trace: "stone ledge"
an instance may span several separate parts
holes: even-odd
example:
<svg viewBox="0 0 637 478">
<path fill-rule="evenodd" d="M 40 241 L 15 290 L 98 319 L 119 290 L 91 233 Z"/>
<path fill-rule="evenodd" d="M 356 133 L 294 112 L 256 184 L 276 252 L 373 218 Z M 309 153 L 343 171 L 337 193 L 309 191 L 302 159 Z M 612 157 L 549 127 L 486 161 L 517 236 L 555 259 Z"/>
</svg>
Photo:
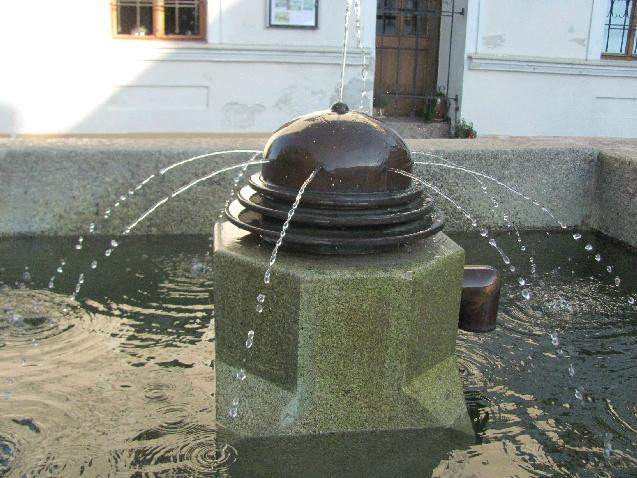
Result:
<svg viewBox="0 0 637 478">
<path fill-rule="evenodd" d="M 101 218 L 104 212 L 122 195 L 149 175 L 177 160 L 208 152 L 240 148 L 261 150 L 267 137 L 185 138 L 162 139 L 103 138 L 99 139 L 73 138 L 40 140 L 32 139 L 0 139 L 0 174 L 4 186 L 0 191 L 0 236 L 22 235 L 73 235 L 85 233 L 90 222 L 97 222 L 101 234 L 120 234 L 134 215 L 139 216 L 149 207 L 154 196 L 172 191 L 194 178 L 248 158 L 225 157 L 193 162 L 186 167 L 173 170 L 162 179 L 161 190 L 156 182 L 144 192 L 144 201 L 129 201 L 125 215 L 119 209 L 106 224 Z M 493 176 L 538 199 L 556 212 L 569 227 L 591 227 L 637 247 L 637 226 L 630 218 L 637 217 L 637 207 L 631 199 L 630 183 L 613 178 L 613 168 L 620 168 L 628 178 L 637 168 L 637 140 L 618 140 L 610 138 L 569 138 L 481 137 L 473 140 L 431 139 L 407 140 L 412 151 L 428 151 L 464 166 Z M 135 232 L 150 234 L 208 234 L 220 208 L 228 198 L 232 172 L 201 185 L 165 204 Z M 475 179 L 469 175 L 438 167 L 429 173 L 462 203 L 472 208 L 486 227 L 504 227 L 501 210 L 493 212 L 489 198 L 481 192 Z M 557 224 L 531 204 L 514 199 L 511 220 L 520 228 L 553 228 Z M 468 224 L 454 209 L 439 201 L 450 215 L 448 230 L 468 228 Z M 424 156 L 417 159 L 445 162 L 438 158 Z M 619 215 L 615 222 L 607 219 L 615 214 Z"/>
<path fill-rule="evenodd" d="M 470 70 L 482 70 L 512 72 L 539 73 L 570 75 L 575 75 L 637 78 L 637 66 L 632 61 L 610 60 L 584 60 L 564 58 L 555 58 L 503 55 L 472 54 L 468 56 L 468 66 Z"/>
</svg>

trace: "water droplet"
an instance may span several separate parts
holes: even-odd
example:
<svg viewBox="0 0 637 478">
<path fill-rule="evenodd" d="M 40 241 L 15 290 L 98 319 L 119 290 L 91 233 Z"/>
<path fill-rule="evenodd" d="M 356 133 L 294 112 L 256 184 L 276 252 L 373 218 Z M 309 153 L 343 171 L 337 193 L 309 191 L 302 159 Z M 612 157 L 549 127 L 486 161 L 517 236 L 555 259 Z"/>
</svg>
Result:
<svg viewBox="0 0 637 478">
<path fill-rule="evenodd" d="M 247 338 L 245 344 L 246 348 L 249 349 L 253 346 L 254 332 L 255 331 L 251 330 L 248 333 Z"/>
<path fill-rule="evenodd" d="M 516 267 L 512 265 L 509 268 L 509 269 L 511 272 L 515 272 L 516 271 Z"/>
<path fill-rule="evenodd" d="M 232 418 L 236 418 L 238 415 L 238 406 L 233 405 L 233 406 L 230 407 L 229 412 L 229 416 Z"/>
<path fill-rule="evenodd" d="M 31 278 L 31 274 L 27 271 L 25 271 L 22 275 L 22 279 L 25 281 L 29 281 Z"/>
<path fill-rule="evenodd" d="M 264 275 L 264 282 L 265 284 L 269 284 L 271 279 L 271 267 L 270 269 L 269 266 Z"/>
<path fill-rule="evenodd" d="M 590 251 L 594 250 L 593 249 L 593 246 L 591 244 L 587 244 L 585 247 L 585 250 Z"/>
<path fill-rule="evenodd" d="M 49 283 L 48 282 L 48 287 L 49 289 L 53 289 L 54 287 L 54 281 L 55 277 L 51 277 Z"/>
<path fill-rule="evenodd" d="M 107 257 L 111 255 L 112 251 L 112 249 L 107 249 L 104 253 L 105 256 Z"/>
<path fill-rule="evenodd" d="M 262 313 L 263 311 L 263 306 L 261 304 L 257 304 L 256 308 L 256 312 L 258 313 Z"/>
<path fill-rule="evenodd" d="M 550 332 L 551 341 L 553 346 L 559 346 L 559 340 L 557 332 L 552 332 L 551 334 Z"/>
<path fill-rule="evenodd" d="M 573 237 L 576 241 L 577 240 L 581 239 L 582 235 L 579 233 L 575 233 L 574 235 L 573 233 Z"/>
<path fill-rule="evenodd" d="M 124 201 L 126 200 L 126 196 L 122 195 L 121 197 L 120 195 L 120 201 Z"/>
<path fill-rule="evenodd" d="M 531 296 L 531 294 L 529 290 L 527 289 L 523 289 L 521 292 L 522 297 L 527 300 L 529 300 Z"/>
<path fill-rule="evenodd" d="M 602 259 L 600 254 L 596 254 L 595 256 L 595 260 L 598 262 L 602 261 L 600 260 Z"/>
<path fill-rule="evenodd" d="M 532 274 L 535 274 L 536 272 L 536 265 L 534 264 L 532 264 L 531 269 L 530 269 Z"/>
<path fill-rule="evenodd" d="M 258 294 L 256 299 L 258 303 L 264 303 L 266 297 L 265 294 L 259 293 L 261 294 Z"/>
<path fill-rule="evenodd" d="M 118 202 L 117 201 L 114 205 L 114 207 L 117 207 L 115 208 L 119 207 L 120 203 Z"/>
<path fill-rule="evenodd" d="M 606 459 L 609 459 L 612 452 L 612 445 L 611 441 L 613 436 L 613 434 L 609 432 L 605 432 L 604 435 L 604 455 Z"/>
<path fill-rule="evenodd" d="M 614 280 L 614 283 L 616 287 L 619 287 L 621 283 L 621 278 L 617 276 L 616 276 Z"/>
<path fill-rule="evenodd" d="M 526 246 L 524 245 L 522 245 L 520 249 L 522 250 L 520 251 L 526 251 Z"/>
<path fill-rule="evenodd" d="M 26 358 L 25 357 L 21 357 L 21 366 L 26 366 L 27 362 Z"/>
<path fill-rule="evenodd" d="M 75 247 L 76 250 L 81 250 L 83 246 L 81 245 L 83 244 L 76 244 Z"/>
<path fill-rule="evenodd" d="M 56 270 L 59 274 L 63 273 L 63 267 L 59 266 Z"/>
<path fill-rule="evenodd" d="M 89 231 L 90 233 L 94 233 L 95 231 L 95 225 L 94 223 L 90 223 L 89 227 Z"/>
<path fill-rule="evenodd" d="M 613 267 L 609 265 L 606 268 L 606 269 L 608 273 L 612 273 L 613 269 Z"/>
<path fill-rule="evenodd" d="M 494 247 L 498 246 L 497 245 L 496 240 L 494 238 L 490 238 L 492 239 L 489 239 L 489 244 Z"/>
<path fill-rule="evenodd" d="M 582 391 L 578 388 L 576 388 L 575 391 L 575 397 L 579 400 L 583 400 L 583 395 Z"/>
<path fill-rule="evenodd" d="M 235 375 L 235 378 L 241 381 L 245 380 L 247 375 L 244 369 L 240 369 Z"/>
<path fill-rule="evenodd" d="M 525 279 L 521 277 L 519 279 L 518 277 L 518 282 L 520 286 L 524 286 L 526 283 Z"/>
<path fill-rule="evenodd" d="M 471 222 L 472 227 L 477 227 L 477 222 L 474 218 Z"/>
<path fill-rule="evenodd" d="M 480 231 L 480 235 L 483 237 L 487 237 L 488 235 L 488 231 L 487 229 L 483 229 Z"/>
<path fill-rule="evenodd" d="M 94 269 L 96 268 L 98 264 L 97 260 L 93 260 L 90 265 L 91 268 Z"/>
<path fill-rule="evenodd" d="M 119 243 L 118 245 L 118 242 L 114 239 L 110 241 L 110 244 L 112 248 L 114 248 L 118 247 Z"/>
<path fill-rule="evenodd" d="M 128 193 L 128 195 L 132 196 L 133 194 L 134 196 L 134 192 L 133 190 L 129 190 Z"/>
<path fill-rule="evenodd" d="M 632 297 L 628 297 L 628 304 L 633 305 L 634 305 L 636 301 L 634 297 L 630 296 Z"/>
<path fill-rule="evenodd" d="M 573 364 L 569 364 L 568 372 L 571 377 L 575 375 L 575 370 Z"/>
</svg>

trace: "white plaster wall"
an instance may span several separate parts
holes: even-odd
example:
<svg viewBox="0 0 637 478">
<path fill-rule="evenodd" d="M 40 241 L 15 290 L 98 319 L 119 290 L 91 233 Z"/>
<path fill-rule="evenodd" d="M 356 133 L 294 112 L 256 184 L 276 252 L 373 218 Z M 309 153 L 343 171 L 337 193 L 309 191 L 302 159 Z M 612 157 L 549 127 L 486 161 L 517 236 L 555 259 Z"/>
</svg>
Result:
<svg viewBox="0 0 637 478">
<path fill-rule="evenodd" d="M 479 20 L 475 51 L 479 52 L 503 55 L 536 56 L 585 59 L 588 40 L 592 0 L 482 0 L 473 4 L 479 3 Z"/>
<path fill-rule="evenodd" d="M 473 121 L 479 133 L 524 136 L 600 136 L 637 137 L 637 78 L 523 72 L 477 71 L 465 71 L 465 85 L 462 115 Z"/>
<path fill-rule="evenodd" d="M 3 6 L 3 27 L 0 31 L 0 49 L 3 72 L 0 76 L 0 134 L 178 133 L 270 132 L 293 116 L 328 107 L 338 96 L 345 0 L 320 0 L 318 30 L 267 29 L 266 0 L 208 0 L 208 42 L 164 42 L 137 40 L 116 40 L 111 37 L 110 1 L 104 0 L 67 0 L 61 3 L 48 0 L 33 0 L 28 2 L 9 2 Z M 345 98 L 353 108 L 359 106 L 363 87 L 360 75 L 362 56 L 357 44 L 352 11 Z M 362 40 L 370 66 L 366 86 L 368 97 L 363 107 L 370 111 L 373 87 L 373 64 L 376 1 L 362 0 Z"/>
<path fill-rule="evenodd" d="M 515 0 L 468 0 L 465 51 L 463 55 L 464 68 L 461 73 L 452 69 L 455 82 L 462 81 L 461 116 L 473 122 L 479 134 L 512 135 L 637 137 L 637 62 L 602 60 L 603 28 L 609 0 Z"/>
</svg>

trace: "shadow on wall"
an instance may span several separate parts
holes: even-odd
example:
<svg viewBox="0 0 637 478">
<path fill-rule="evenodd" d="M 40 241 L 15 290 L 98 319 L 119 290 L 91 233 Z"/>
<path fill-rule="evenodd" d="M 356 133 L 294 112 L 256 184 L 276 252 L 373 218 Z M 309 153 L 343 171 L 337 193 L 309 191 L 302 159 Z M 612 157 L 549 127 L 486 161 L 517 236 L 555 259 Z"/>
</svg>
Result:
<svg viewBox="0 0 637 478">
<path fill-rule="evenodd" d="M 340 87 L 341 47 L 264 46 L 250 47 L 186 42 L 144 42 L 132 39 L 114 39 L 106 43 L 108 52 L 96 64 L 102 76 L 98 83 L 85 80 L 77 88 L 93 90 L 94 94 L 81 93 L 84 105 L 96 104 L 91 108 L 76 108 L 71 96 L 66 121 L 62 121 L 58 131 L 41 131 L 55 133 L 88 134 L 131 133 L 226 133 L 269 134 L 281 125 L 302 114 L 327 108 L 337 100 Z M 343 99 L 359 108 L 364 83 L 360 77 L 361 61 L 360 50 L 350 47 Z M 366 84 L 369 113 L 373 88 L 373 70 L 371 67 Z M 234 3 L 223 14 L 231 18 Z M 52 109 L 61 109 L 59 102 Z M 349 37 L 355 44 L 355 34 Z M 290 36 L 299 33 L 290 30 Z M 373 65 L 373 58 L 366 61 Z"/>
</svg>

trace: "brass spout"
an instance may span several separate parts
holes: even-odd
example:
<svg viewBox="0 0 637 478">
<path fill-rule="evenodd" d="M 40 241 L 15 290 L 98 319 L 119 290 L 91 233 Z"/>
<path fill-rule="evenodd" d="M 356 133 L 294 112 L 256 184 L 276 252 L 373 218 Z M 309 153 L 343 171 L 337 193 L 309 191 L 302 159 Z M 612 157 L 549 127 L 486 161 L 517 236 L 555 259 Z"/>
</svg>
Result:
<svg viewBox="0 0 637 478">
<path fill-rule="evenodd" d="M 501 279 L 499 272 L 494 267 L 482 265 L 469 265 L 464 267 L 464 271 L 458 328 L 467 331 L 479 333 L 489 332 L 495 329 L 500 295 Z"/>
</svg>

